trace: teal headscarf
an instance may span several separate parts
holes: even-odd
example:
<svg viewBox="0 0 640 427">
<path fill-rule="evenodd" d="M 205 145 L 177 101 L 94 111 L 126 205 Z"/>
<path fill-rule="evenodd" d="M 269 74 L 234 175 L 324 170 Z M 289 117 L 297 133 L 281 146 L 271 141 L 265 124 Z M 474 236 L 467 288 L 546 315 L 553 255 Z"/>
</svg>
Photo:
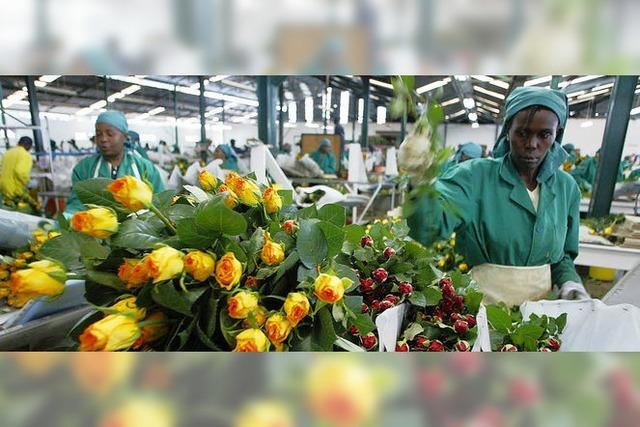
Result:
<svg viewBox="0 0 640 427">
<path fill-rule="evenodd" d="M 553 111 L 557 116 L 559 120 L 559 128 L 565 128 L 567 120 L 568 106 L 567 96 L 564 92 L 557 90 L 535 87 L 518 87 L 509 96 L 506 101 L 505 108 L 505 115 L 501 131 L 493 150 L 493 158 L 502 157 L 509 153 L 510 147 L 507 137 L 507 132 L 506 123 L 510 121 L 517 113 L 524 109 L 534 106 L 543 106 Z M 562 134 L 558 134 L 554 142 L 549 149 L 538 174 L 537 181 L 543 182 L 553 175 L 568 156 L 561 145 L 562 139 Z"/>
<path fill-rule="evenodd" d="M 222 162 L 221 168 L 234 171 L 239 172 L 237 157 L 234 151 L 230 145 L 226 144 L 221 144 L 216 147 L 221 149 L 225 155 L 226 159 Z"/>
<path fill-rule="evenodd" d="M 321 141 L 318 149 L 312 153 L 310 157 L 315 161 L 325 174 L 336 174 L 336 159 L 331 149 L 326 153 L 322 153 L 321 148 L 327 146 L 331 147 L 331 142 L 326 138 Z"/>
<path fill-rule="evenodd" d="M 126 135 L 128 134 L 128 126 L 127 121 L 123 113 L 119 111 L 115 110 L 110 110 L 102 113 L 97 117 L 96 121 L 96 125 L 101 123 L 109 125 L 113 127 Z"/>
<path fill-rule="evenodd" d="M 474 159 L 482 157 L 482 148 L 480 145 L 473 142 L 468 142 L 463 144 L 459 145 L 454 158 L 456 162 L 459 162 L 461 157 L 463 154 L 469 158 Z"/>
</svg>

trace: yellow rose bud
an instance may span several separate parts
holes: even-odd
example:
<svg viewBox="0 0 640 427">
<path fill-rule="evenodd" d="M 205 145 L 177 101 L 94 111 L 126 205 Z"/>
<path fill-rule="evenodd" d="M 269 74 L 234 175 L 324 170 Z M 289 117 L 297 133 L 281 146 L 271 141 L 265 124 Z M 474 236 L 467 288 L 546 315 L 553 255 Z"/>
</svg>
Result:
<svg viewBox="0 0 640 427">
<path fill-rule="evenodd" d="M 293 418 L 289 409 L 280 403 L 266 401 L 250 403 L 247 407 L 243 408 L 236 418 L 234 427 L 294 427 Z"/>
<path fill-rule="evenodd" d="M 226 206 L 230 208 L 231 209 L 235 208 L 238 204 L 238 198 L 236 194 L 225 184 L 221 184 L 218 188 L 216 192 L 219 193 L 226 193 L 225 202 Z"/>
<path fill-rule="evenodd" d="M 604 236 L 608 236 L 612 234 L 613 233 L 613 229 L 610 225 L 603 230 L 603 234 Z"/>
<path fill-rule="evenodd" d="M 146 308 L 138 308 L 136 302 L 136 297 L 132 296 L 120 300 L 111 306 L 110 308 L 117 310 L 119 313 L 132 315 L 136 320 L 141 320 L 145 317 L 146 313 Z"/>
<path fill-rule="evenodd" d="M 243 329 L 250 329 L 255 327 L 258 328 L 262 326 L 265 322 L 267 317 L 267 312 L 266 308 L 262 306 L 258 306 L 255 310 L 249 313 L 247 317 L 242 323 Z"/>
<path fill-rule="evenodd" d="M 49 296 L 51 297 L 59 295 L 64 291 L 64 283 L 66 280 L 66 274 L 63 268 L 59 264 L 46 260 L 30 263 L 29 268 L 17 271 L 11 274 L 11 292 L 13 296 L 11 305 L 18 307 L 22 307 L 27 301 L 40 296 Z"/>
<path fill-rule="evenodd" d="M 351 284 L 350 280 L 345 278 L 341 279 L 335 276 L 323 273 L 317 277 L 314 283 L 315 294 L 320 300 L 330 304 L 335 303 L 342 299 L 346 288 Z"/>
<path fill-rule="evenodd" d="M 446 260 L 443 258 L 438 261 L 438 267 L 440 268 L 444 268 L 446 264 Z"/>
<path fill-rule="evenodd" d="M 257 309 L 258 305 L 258 294 L 253 292 L 241 291 L 228 298 L 227 305 L 227 312 L 230 317 L 236 319 L 246 319 L 249 313 Z"/>
<path fill-rule="evenodd" d="M 278 186 L 274 185 L 267 188 L 263 193 L 263 202 L 267 213 L 271 214 L 279 211 L 282 207 L 282 200 L 280 196 L 277 191 Z"/>
<path fill-rule="evenodd" d="M 266 335 L 259 329 L 252 328 L 243 331 L 236 336 L 236 346 L 233 352 L 264 352 L 268 351 L 269 341 Z"/>
<path fill-rule="evenodd" d="M 47 236 L 48 240 L 52 239 L 61 235 L 61 233 L 57 231 L 50 231 Z"/>
<path fill-rule="evenodd" d="M 188 253 L 185 257 L 184 262 L 186 272 L 199 282 L 205 281 L 208 278 L 214 274 L 215 264 L 215 258 L 209 254 L 202 251 L 197 250 Z"/>
<path fill-rule="evenodd" d="M 111 314 L 96 322 L 88 326 L 79 337 L 79 351 L 112 351 L 127 350 L 133 345 L 140 335 L 140 328 L 138 327 L 136 319 L 131 316 L 120 314 Z"/>
<path fill-rule="evenodd" d="M 111 209 L 103 208 L 93 208 L 86 211 L 80 211 L 75 213 L 70 220 L 70 225 L 73 230 L 101 239 L 107 238 L 118 231 L 118 223 L 116 215 Z"/>
<path fill-rule="evenodd" d="M 468 265 L 465 263 L 460 263 L 458 267 L 461 272 L 466 272 L 468 269 Z"/>
<path fill-rule="evenodd" d="M 148 272 L 150 277 L 153 278 L 153 283 L 157 283 L 162 281 L 172 279 L 178 276 L 182 273 L 184 267 L 183 258 L 183 254 L 179 251 L 169 246 L 165 246 L 153 251 L 144 258 L 143 263 Z"/>
<path fill-rule="evenodd" d="M 0 299 L 9 296 L 10 292 L 10 282 L 4 281 L 0 281 Z"/>
<path fill-rule="evenodd" d="M 256 183 L 249 179 L 241 177 L 234 173 L 230 173 L 227 177 L 225 183 L 237 196 L 242 203 L 251 206 L 257 206 L 261 198 L 260 188 Z"/>
<path fill-rule="evenodd" d="M 214 175 L 205 169 L 204 169 L 199 173 L 198 178 L 201 188 L 206 191 L 212 191 L 217 184 L 217 180 Z"/>
<path fill-rule="evenodd" d="M 0 270 L 0 281 L 3 281 L 9 278 L 10 276 L 10 272 L 7 270 Z"/>
<path fill-rule="evenodd" d="M 280 264 L 285 258 L 284 247 L 282 244 L 273 242 L 266 237 L 265 242 L 262 248 L 260 255 L 261 260 L 268 266 L 272 266 Z"/>
<path fill-rule="evenodd" d="M 283 343 L 288 337 L 293 327 L 290 321 L 281 313 L 274 313 L 266 320 L 265 327 L 266 334 L 273 345 L 279 350 L 281 349 Z"/>
<path fill-rule="evenodd" d="M 152 203 L 153 194 L 152 190 L 148 184 L 131 176 L 125 176 L 114 181 L 107 186 L 108 191 L 112 194 L 115 200 L 133 212 L 139 211 L 144 208 L 148 208 Z"/>
<path fill-rule="evenodd" d="M 242 264 L 237 260 L 232 252 L 228 252 L 216 263 L 215 274 L 217 283 L 224 289 L 229 290 L 239 283 L 242 275 Z"/>
<path fill-rule="evenodd" d="M 127 289 L 133 289 L 141 286 L 148 282 L 151 278 L 142 260 L 134 259 L 125 259 L 123 264 L 119 267 L 118 276 L 126 285 Z"/>
<path fill-rule="evenodd" d="M 133 349 L 137 349 L 154 342 L 166 336 L 169 331 L 167 323 L 168 319 L 166 315 L 162 312 L 155 312 L 146 317 L 144 321 L 149 323 L 141 328 L 141 332 L 140 336 L 132 346 Z"/>
<path fill-rule="evenodd" d="M 295 292 L 288 295 L 284 303 L 284 310 L 289 320 L 295 327 L 302 319 L 308 315 L 310 309 L 310 305 L 309 301 L 307 297 L 304 293 L 300 292 Z"/>
</svg>

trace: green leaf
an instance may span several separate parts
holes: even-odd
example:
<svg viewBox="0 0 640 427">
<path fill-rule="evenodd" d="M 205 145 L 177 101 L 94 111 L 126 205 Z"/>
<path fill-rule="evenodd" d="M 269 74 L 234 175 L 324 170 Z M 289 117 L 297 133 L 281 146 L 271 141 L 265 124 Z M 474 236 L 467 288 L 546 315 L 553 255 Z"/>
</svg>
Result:
<svg viewBox="0 0 640 427">
<path fill-rule="evenodd" d="M 166 190 L 162 192 L 153 195 L 153 203 L 155 207 L 162 211 L 166 210 L 171 204 L 173 197 L 175 194 L 175 190 Z"/>
<path fill-rule="evenodd" d="M 516 342 L 514 338 L 516 335 L 523 338 L 528 338 L 532 339 L 536 341 L 541 337 L 545 330 L 543 327 L 535 325 L 529 324 L 523 324 L 518 326 L 515 330 L 511 335 L 514 340 L 514 344 Z"/>
<path fill-rule="evenodd" d="M 361 311 L 362 306 L 363 302 L 363 297 L 360 295 L 350 295 L 344 297 L 344 301 L 346 306 L 354 313 L 360 313 Z"/>
<path fill-rule="evenodd" d="M 218 304 L 220 297 L 215 292 L 211 291 L 205 308 L 205 313 L 204 317 L 205 321 L 204 332 L 209 336 L 213 336 L 216 331 L 218 320 Z"/>
<path fill-rule="evenodd" d="M 329 222 L 333 224 L 338 227 L 343 227 L 345 224 L 346 216 L 345 209 L 343 206 L 332 204 L 328 204 L 319 209 L 318 213 L 318 217 L 320 220 Z"/>
<path fill-rule="evenodd" d="M 433 306 L 438 304 L 442 298 L 442 294 L 440 290 L 435 288 L 436 287 L 427 287 L 423 292 L 424 295 L 426 299 L 425 304 L 429 306 Z"/>
<path fill-rule="evenodd" d="M 226 310 L 219 310 L 220 321 L 220 325 L 222 334 L 229 347 L 232 349 L 235 347 L 235 341 L 234 330 L 236 327 L 237 321 L 229 317 Z"/>
<path fill-rule="evenodd" d="M 415 337 L 423 332 L 424 332 L 424 327 L 418 323 L 411 323 L 405 330 L 403 334 L 403 338 L 408 341 L 412 341 Z"/>
<path fill-rule="evenodd" d="M 353 256 L 359 261 L 365 262 L 369 262 L 373 261 L 374 257 L 374 252 L 372 248 L 370 247 L 359 247 L 354 251 Z"/>
<path fill-rule="evenodd" d="M 208 248 L 214 243 L 217 237 L 217 233 L 206 233 L 203 231 L 198 229 L 194 218 L 186 218 L 176 222 L 177 235 L 182 243 L 189 247 L 201 249 Z"/>
<path fill-rule="evenodd" d="M 456 290 L 457 289 L 467 287 L 471 281 L 471 277 L 469 274 L 465 274 L 457 270 L 453 271 L 449 274 L 451 278 L 452 282 L 452 284 Z"/>
<path fill-rule="evenodd" d="M 491 326 L 498 331 L 503 333 L 508 334 L 512 324 L 510 315 L 504 309 L 499 306 L 494 305 L 490 305 L 486 307 L 487 314 L 487 318 Z"/>
<path fill-rule="evenodd" d="M 397 222 L 392 225 L 392 231 L 396 238 L 403 239 L 409 234 L 410 230 L 405 219 L 401 221 Z"/>
<path fill-rule="evenodd" d="M 555 321 L 558 328 L 558 334 L 562 333 L 566 325 L 567 317 L 567 313 L 562 313 L 559 317 L 555 318 Z"/>
<path fill-rule="evenodd" d="M 346 315 L 343 307 L 342 304 L 337 303 L 332 305 L 332 315 L 334 320 L 338 323 L 342 323 L 345 319 Z"/>
<path fill-rule="evenodd" d="M 279 281 L 286 272 L 297 264 L 299 260 L 299 256 L 296 250 L 293 250 L 277 268 L 277 273 L 273 281 L 274 283 Z"/>
<path fill-rule="evenodd" d="M 334 343 L 337 337 L 335 332 L 333 320 L 330 310 L 328 306 L 324 306 L 316 314 L 311 337 L 311 343 L 312 351 L 332 351 Z"/>
<path fill-rule="evenodd" d="M 112 237 L 111 241 L 112 245 L 124 248 L 139 249 L 151 249 L 157 244 L 162 242 L 161 230 L 162 229 L 150 222 L 140 220 L 135 218 L 131 218 L 121 224 L 118 233 Z"/>
<path fill-rule="evenodd" d="M 69 222 L 62 212 L 59 212 L 56 218 L 58 225 L 61 230 L 69 230 L 70 228 Z"/>
<path fill-rule="evenodd" d="M 209 335 L 203 331 L 199 324 L 195 321 L 194 322 L 198 337 L 203 344 L 208 348 L 215 351 L 223 351 L 210 337 L 213 335 Z"/>
<path fill-rule="evenodd" d="M 358 313 L 357 312 L 356 317 L 353 321 L 353 323 L 357 328 L 360 335 L 365 335 L 375 330 L 376 329 L 376 325 L 368 314 Z"/>
<path fill-rule="evenodd" d="M 359 279 L 355 270 L 348 266 L 343 264 L 335 263 L 333 267 L 337 276 L 341 278 L 346 278 L 350 279 L 354 283 L 359 283 Z"/>
<path fill-rule="evenodd" d="M 246 231 L 247 223 L 243 215 L 227 207 L 222 196 L 218 195 L 204 202 L 197 207 L 195 215 L 196 224 L 198 228 L 206 232 L 215 232 L 233 236 L 242 234 Z"/>
<path fill-rule="evenodd" d="M 465 293 L 464 298 L 464 303 L 468 310 L 475 315 L 478 311 L 484 295 L 480 292 L 475 290 L 470 290 Z"/>
<path fill-rule="evenodd" d="M 297 212 L 297 218 L 300 219 L 305 219 L 318 218 L 318 211 L 316 206 L 315 204 L 303 209 L 302 209 Z"/>
<path fill-rule="evenodd" d="M 118 290 L 127 290 L 125 285 L 116 274 L 112 273 L 92 270 L 88 270 L 87 275 L 87 280 Z"/>
<path fill-rule="evenodd" d="M 427 303 L 427 299 L 425 295 L 423 293 L 417 292 L 413 292 L 409 297 L 408 299 L 411 304 L 420 307 L 426 307 Z"/>
<path fill-rule="evenodd" d="M 86 205 L 95 205 L 113 208 L 117 212 L 121 214 L 129 213 L 127 209 L 117 202 L 114 199 L 110 192 L 106 190 L 107 185 L 113 181 L 111 179 L 103 178 L 95 178 L 76 182 L 73 186 L 79 200 Z"/>
<path fill-rule="evenodd" d="M 227 252 L 231 252 L 235 255 L 236 259 L 242 263 L 248 263 L 248 257 L 246 252 L 239 243 L 233 240 L 231 240 L 225 245 L 225 249 Z"/>
<path fill-rule="evenodd" d="M 339 227 L 330 222 L 321 221 L 318 224 L 323 233 L 327 243 L 327 257 L 333 257 L 339 254 L 341 251 L 344 240 L 344 231 Z"/>
<path fill-rule="evenodd" d="M 80 246 L 81 242 L 91 238 L 75 232 L 67 232 L 63 231 L 61 235 L 44 243 L 41 247 L 39 252 L 42 257 L 56 260 L 63 264 L 67 271 L 79 272 L 84 270 L 84 265 L 81 261 L 81 255 Z"/>
<path fill-rule="evenodd" d="M 194 196 L 199 203 L 204 202 L 210 199 L 212 196 L 208 193 L 203 190 L 199 187 L 194 186 L 190 185 L 184 185 L 183 188 Z"/>
<path fill-rule="evenodd" d="M 300 283 L 306 280 L 307 278 L 311 278 L 313 280 L 317 277 L 317 273 L 315 269 L 309 269 L 305 267 L 301 264 L 298 268 L 297 275 L 297 281 Z"/>
<path fill-rule="evenodd" d="M 106 286 L 100 284 L 92 281 L 86 281 L 85 286 L 85 298 L 92 304 L 98 306 L 106 306 L 110 305 L 116 298 L 122 295 L 122 291 Z"/>
<path fill-rule="evenodd" d="M 279 189 L 277 192 L 280 197 L 281 197 L 283 206 L 288 206 L 292 204 L 293 202 L 293 190 Z"/>
<path fill-rule="evenodd" d="M 274 266 L 270 267 L 264 267 L 259 269 L 256 274 L 256 279 L 259 280 L 263 280 L 271 276 L 276 273 L 278 267 Z"/>
<path fill-rule="evenodd" d="M 172 206 L 171 206 L 166 209 L 166 215 L 171 221 L 176 222 L 183 219 L 189 218 L 193 218 L 195 214 L 195 207 L 185 204 L 177 204 Z"/>
<path fill-rule="evenodd" d="M 207 289 L 203 287 L 195 290 L 186 292 L 176 290 L 176 289 L 172 282 L 164 282 L 155 285 L 152 291 L 152 298 L 158 304 L 189 317 L 193 316 L 191 309 L 192 306 L 195 302 L 202 294 Z"/>
<path fill-rule="evenodd" d="M 360 243 L 361 239 L 365 234 L 365 230 L 362 226 L 355 224 L 351 224 L 344 227 L 345 237 L 345 241 L 352 243 L 356 247 L 360 247 Z"/>
<path fill-rule="evenodd" d="M 297 249 L 302 263 L 308 268 L 312 268 L 321 263 L 326 258 L 328 251 L 327 241 L 322 230 L 318 225 L 318 221 L 301 219 L 299 223 L 299 227 L 297 242 Z"/>
<path fill-rule="evenodd" d="M 179 340 L 178 347 L 176 350 L 181 350 L 187 343 L 191 335 L 193 329 L 197 322 L 194 318 L 187 327 L 179 333 L 178 332 L 177 336 Z"/>
</svg>

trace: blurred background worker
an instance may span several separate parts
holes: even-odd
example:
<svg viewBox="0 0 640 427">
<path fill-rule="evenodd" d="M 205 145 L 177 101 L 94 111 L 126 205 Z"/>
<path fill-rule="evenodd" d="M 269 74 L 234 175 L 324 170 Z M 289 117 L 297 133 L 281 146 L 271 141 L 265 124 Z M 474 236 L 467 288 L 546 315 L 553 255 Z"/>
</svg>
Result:
<svg viewBox="0 0 640 427">
<path fill-rule="evenodd" d="M 588 156 L 577 165 L 570 173 L 571 174 L 582 191 L 590 191 L 594 185 L 600 154 L 600 150 L 597 150 L 595 157 Z M 616 182 L 619 183 L 624 181 L 623 165 L 619 164 Z"/>
<path fill-rule="evenodd" d="M 5 198 L 12 198 L 27 192 L 27 185 L 30 179 L 30 175 L 33 163 L 32 157 L 29 152 L 33 144 L 31 137 L 24 136 L 19 139 L 17 146 L 8 150 L 3 157 L 0 176 L 0 190 Z"/>
<path fill-rule="evenodd" d="M 323 139 L 319 147 L 316 151 L 312 153 L 310 157 L 315 161 L 325 174 L 336 174 L 336 158 L 332 151 L 331 142 L 327 139 Z"/>
<path fill-rule="evenodd" d="M 467 142 L 459 145 L 457 150 L 452 159 L 444 165 L 442 169 L 442 173 L 447 171 L 456 165 L 472 159 L 481 158 L 483 150 L 481 146 L 473 142 Z"/>
<path fill-rule="evenodd" d="M 214 151 L 214 159 L 218 159 L 222 160 L 222 164 L 220 166 L 221 169 L 233 171 L 240 172 L 238 164 L 238 160 L 237 156 L 235 152 L 231 146 L 227 144 L 219 144 Z"/>
<path fill-rule="evenodd" d="M 127 131 L 128 139 L 125 143 L 125 147 L 133 153 L 139 155 L 148 160 L 149 158 L 147 152 L 141 145 L 140 140 L 140 136 L 138 132 L 132 131 Z M 148 143 L 147 146 L 148 149 Z"/>
<path fill-rule="evenodd" d="M 73 169 L 72 184 L 88 179 L 101 177 L 114 179 L 126 176 L 132 176 L 150 183 L 154 193 L 164 191 L 164 186 L 160 175 L 153 163 L 127 149 L 125 145 L 128 135 L 128 125 L 124 114 L 119 111 L 107 111 L 100 114 L 96 121 L 95 128 L 96 136 L 95 140 L 99 153 L 81 160 Z M 70 216 L 75 212 L 85 208 L 78 198 L 74 188 L 67 202 L 65 214 Z"/>
</svg>

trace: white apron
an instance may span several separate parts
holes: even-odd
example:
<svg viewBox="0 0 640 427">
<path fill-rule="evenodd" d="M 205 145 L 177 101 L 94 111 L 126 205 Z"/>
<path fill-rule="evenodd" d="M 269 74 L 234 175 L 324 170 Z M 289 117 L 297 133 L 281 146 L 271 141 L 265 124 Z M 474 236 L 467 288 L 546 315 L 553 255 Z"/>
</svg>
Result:
<svg viewBox="0 0 640 427">
<path fill-rule="evenodd" d="M 134 175 L 134 177 L 140 180 L 141 178 L 138 167 L 134 161 L 133 162 L 132 160 L 131 165 Z M 93 178 L 98 178 L 102 163 L 103 161 L 101 156 L 94 170 L 94 173 Z"/>
<path fill-rule="evenodd" d="M 470 272 L 472 277 L 477 283 L 484 296 L 483 303 L 488 304 L 503 302 L 510 307 L 518 306 L 527 301 L 536 301 L 544 298 L 551 289 L 552 283 L 550 265 L 518 267 L 485 263 L 475 267 Z"/>
</svg>

